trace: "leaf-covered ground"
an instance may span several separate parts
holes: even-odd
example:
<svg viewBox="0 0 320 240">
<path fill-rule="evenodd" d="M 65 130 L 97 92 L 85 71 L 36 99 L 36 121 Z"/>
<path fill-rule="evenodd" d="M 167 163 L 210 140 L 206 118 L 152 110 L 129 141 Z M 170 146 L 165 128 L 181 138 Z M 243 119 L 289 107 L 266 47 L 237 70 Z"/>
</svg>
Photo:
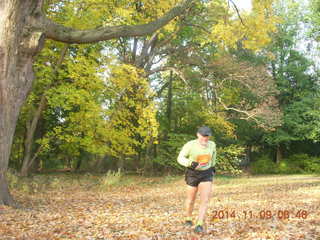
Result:
<svg viewBox="0 0 320 240">
<path fill-rule="evenodd" d="M 243 177 L 237 178 L 217 178 L 214 183 L 213 194 L 211 199 L 206 222 L 206 233 L 201 235 L 194 234 L 192 227 L 183 227 L 183 218 L 185 191 L 185 184 L 182 177 L 169 179 L 165 178 L 135 178 L 125 185 L 109 187 L 105 189 L 90 186 L 89 181 L 84 184 L 79 179 L 71 184 L 60 182 L 55 189 L 51 187 L 40 191 L 12 191 L 15 197 L 24 208 L 14 209 L 0 205 L 0 239 L 137 239 L 220 239 L 224 240 L 233 239 L 237 240 L 248 239 L 262 240 L 266 239 L 293 240 L 302 239 L 316 240 L 320 239 L 320 176 L 283 176 Z M 195 208 L 194 217 L 196 217 L 199 199 L 197 199 Z"/>
</svg>

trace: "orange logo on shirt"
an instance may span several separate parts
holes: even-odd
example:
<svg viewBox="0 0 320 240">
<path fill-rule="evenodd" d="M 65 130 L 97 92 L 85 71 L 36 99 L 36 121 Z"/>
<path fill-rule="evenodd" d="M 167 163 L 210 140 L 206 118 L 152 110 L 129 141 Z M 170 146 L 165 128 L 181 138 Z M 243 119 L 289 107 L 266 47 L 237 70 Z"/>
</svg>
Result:
<svg viewBox="0 0 320 240">
<path fill-rule="evenodd" d="M 202 155 L 198 155 L 196 161 L 200 164 L 198 165 L 203 166 L 205 165 L 210 161 L 211 157 L 212 156 L 208 154 L 204 154 Z"/>
</svg>

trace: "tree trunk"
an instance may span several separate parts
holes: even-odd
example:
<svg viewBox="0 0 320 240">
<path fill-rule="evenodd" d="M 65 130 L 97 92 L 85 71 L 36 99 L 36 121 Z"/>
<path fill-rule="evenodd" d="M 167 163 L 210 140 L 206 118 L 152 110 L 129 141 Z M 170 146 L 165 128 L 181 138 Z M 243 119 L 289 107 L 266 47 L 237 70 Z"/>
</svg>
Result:
<svg viewBox="0 0 320 240">
<path fill-rule="evenodd" d="M 277 145 L 276 159 L 276 163 L 279 164 L 280 163 L 282 159 L 282 155 L 281 146 L 279 145 Z"/>
<path fill-rule="evenodd" d="M 35 158 L 31 158 L 32 153 L 32 149 L 34 142 L 34 135 L 36 131 L 38 124 L 39 120 L 44 109 L 45 109 L 47 105 L 46 96 L 44 92 L 41 97 L 39 105 L 34 115 L 30 124 L 27 121 L 27 125 L 26 130 L 27 128 L 26 138 L 24 144 L 24 155 L 22 167 L 20 173 L 21 176 L 27 176 Z M 60 56 L 57 62 L 54 66 L 53 73 L 56 77 L 58 73 L 58 70 L 60 67 L 64 59 L 68 49 L 69 45 L 70 44 L 65 44 L 65 45 L 60 54 Z M 47 87 L 47 90 L 51 89 L 53 85 L 52 83 L 51 85 Z"/>
<path fill-rule="evenodd" d="M 8 167 L 8 163 L 14 134 L 17 121 L 21 106 L 24 102 L 32 84 L 33 76 L 32 66 L 35 56 L 40 50 L 43 45 L 44 38 L 42 33 L 34 31 L 31 27 L 31 21 L 37 20 L 33 16 L 41 7 L 41 1 L 11 1 L 2 1 L 0 5 L 0 71 L 0 162 L 0 204 L 14 205 L 14 201 L 10 194 L 5 176 Z"/>
<path fill-rule="evenodd" d="M 122 171 L 124 168 L 124 164 L 125 160 L 124 162 L 124 156 L 119 155 L 121 156 L 120 157 L 117 161 L 117 169 L 120 169 Z"/>
<path fill-rule="evenodd" d="M 82 163 L 84 159 L 85 160 L 88 159 L 88 153 L 81 148 L 80 149 L 80 155 L 77 160 L 76 163 L 75 169 L 73 170 L 78 171 L 79 171 Z M 99 157 L 100 159 L 102 158 L 100 157 Z"/>
<path fill-rule="evenodd" d="M 0 205 L 3 204 L 13 206 L 15 206 L 15 203 L 9 191 L 7 182 L 5 177 L 4 174 L 0 173 L 0 197 L 1 197 L 0 201 Z"/>
<path fill-rule="evenodd" d="M 79 171 L 82 163 L 82 159 L 84 158 L 80 157 L 77 162 L 75 167 L 75 171 Z"/>
<path fill-rule="evenodd" d="M 171 130 L 171 123 L 172 117 L 171 119 L 172 113 L 172 100 L 173 96 L 172 91 L 173 85 L 172 87 L 173 79 L 173 73 L 174 72 L 170 71 L 169 82 L 168 90 L 167 103 L 167 107 L 166 112 L 168 125 L 166 126 L 168 127 L 167 131 L 170 132 Z"/>
<path fill-rule="evenodd" d="M 150 175 L 152 174 L 154 170 L 154 166 L 152 156 L 153 145 L 154 140 L 153 137 L 151 137 L 146 148 L 146 151 L 144 164 L 143 171 L 144 175 L 146 174 Z"/>
<path fill-rule="evenodd" d="M 34 142 L 34 136 L 37 126 L 39 120 L 41 116 L 42 111 L 45 109 L 46 103 L 46 98 L 44 94 L 43 94 L 36 112 L 33 117 L 31 125 L 27 123 L 27 131 L 25 140 L 24 145 L 24 155 L 22 167 L 20 173 L 21 176 L 27 176 L 29 172 L 29 170 L 32 164 L 31 157 L 33 144 Z"/>
<path fill-rule="evenodd" d="M 246 167 L 248 167 L 251 161 L 252 147 L 252 145 L 247 145 L 245 151 L 246 155 L 245 157 L 245 161 L 243 165 Z"/>
<path fill-rule="evenodd" d="M 40 154 L 41 149 L 39 151 L 39 148 L 41 148 L 43 147 L 37 143 L 36 142 L 35 146 L 37 149 L 34 153 L 33 158 L 34 156 L 35 158 L 33 162 L 32 161 L 31 169 L 28 171 L 35 173 L 33 172 L 38 172 L 42 170 L 41 167 L 41 159 L 38 157 L 36 157 L 35 156 L 35 153 L 36 155 L 38 151 Z M 44 124 L 45 118 L 44 120 L 43 115 L 41 115 L 40 119 L 39 119 L 35 134 L 34 138 L 36 139 L 40 139 L 44 137 L 45 133 Z"/>
</svg>

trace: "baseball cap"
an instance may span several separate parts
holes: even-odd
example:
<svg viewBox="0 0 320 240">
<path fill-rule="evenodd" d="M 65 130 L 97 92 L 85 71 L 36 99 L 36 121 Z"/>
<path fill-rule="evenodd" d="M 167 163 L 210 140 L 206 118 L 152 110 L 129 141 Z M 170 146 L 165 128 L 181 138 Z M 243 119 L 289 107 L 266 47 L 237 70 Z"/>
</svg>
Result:
<svg viewBox="0 0 320 240">
<path fill-rule="evenodd" d="M 212 136 L 212 132 L 210 128 L 206 126 L 203 126 L 199 128 L 197 132 L 198 133 L 203 136 Z"/>
</svg>

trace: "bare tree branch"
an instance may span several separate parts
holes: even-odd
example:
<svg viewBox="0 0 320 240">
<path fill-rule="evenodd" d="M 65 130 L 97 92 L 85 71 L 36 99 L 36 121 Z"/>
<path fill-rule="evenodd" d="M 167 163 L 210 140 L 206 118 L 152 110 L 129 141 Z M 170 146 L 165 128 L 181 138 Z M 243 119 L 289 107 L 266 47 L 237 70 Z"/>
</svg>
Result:
<svg viewBox="0 0 320 240">
<path fill-rule="evenodd" d="M 269 125 L 259 120 L 256 116 L 259 113 L 257 112 L 253 112 L 251 113 L 247 111 L 234 108 L 226 106 L 226 105 L 218 95 L 216 90 L 215 89 L 215 94 L 218 101 L 223 107 L 226 110 L 231 110 L 236 112 L 241 113 L 247 116 L 248 117 L 240 117 L 240 119 L 248 120 L 251 119 L 255 121 L 258 125 L 264 129 L 273 129 L 272 127 L 268 126 Z"/>
<path fill-rule="evenodd" d="M 215 91 L 215 96 L 220 104 L 222 105 L 225 110 L 230 110 L 245 114 L 246 115 L 249 117 L 245 118 L 240 118 L 243 119 L 248 119 L 252 118 L 256 120 L 257 120 L 254 116 L 257 114 L 255 113 L 250 114 L 248 111 L 242 110 L 236 108 L 228 107 L 227 106 L 222 100 L 221 97 L 220 98 L 215 88 L 214 93 Z"/>
<path fill-rule="evenodd" d="M 182 81 L 189 87 L 190 87 L 190 86 L 183 73 L 179 70 L 173 67 L 165 66 L 163 67 L 159 67 L 152 70 L 147 73 L 149 75 L 156 73 L 156 72 L 169 71 L 169 70 L 173 72 L 178 76 L 179 76 Z"/>
<path fill-rule="evenodd" d="M 242 19 L 237 6 L 233 1 L 234 0 L 229 0 L 233 5 L 241 22 L 244 26 L 246 26 L 243 21 L 243 19 Z"/>
<path fill-rule="evenodd" d="M 136 66 L 143 67 L 144 65 L 148 60 L 149 56 L 150 56 L 157 41 L 158 37 L 158 33 L 154 33 L 149 40 L 145 40 L 142 48 L 140 56 L 137 58 L 136 62 Z"/>
<path fill-rule="evenodd" d="M 137 52 L 138 42 L 138 38 L 136 37 L 135 36 L 134 40 L 132 54 L 132 61 L 135 62 L 136 60 Z"/>
</svg>

